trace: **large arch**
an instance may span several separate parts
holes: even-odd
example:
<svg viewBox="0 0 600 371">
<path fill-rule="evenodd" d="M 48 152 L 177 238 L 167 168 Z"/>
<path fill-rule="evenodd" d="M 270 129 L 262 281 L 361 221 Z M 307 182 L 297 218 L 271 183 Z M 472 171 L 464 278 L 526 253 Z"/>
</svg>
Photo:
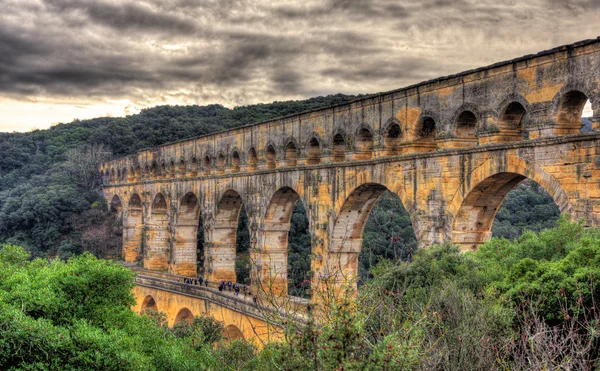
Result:
<svg viewBox="0 0 600 371">
<path fill-rule="evenodd" d="M 200 203 L 198 198 L 193 192 L 187 192 L 181 200 L 177 216 L 176 233 L 174 245 L 172 270 L 172 274 L 193 277 L 197 276 L 197 256 L 196 252 L 198 243 L 197 239 L 200 214 Z"/>
<path fill-rule="evenodd" d="M 158 307 L 155 300 L 152 296 L 153 295 L 147 295 L 144 299 L 141 306 L 141 311 L 148 310 L 158 311 Z"/>
<path fill-rule="evenodd" d="M 257 283 L 261 286 L 259 290 L 268 294 L 276 296 L 286 296 L 288 291 L 288 273 L 287 269 L 288 257 L 288 237 L 291 225 L 291 219 L 294 207 L 299 197 L 298 193 L 293 189 L 289 187 L 282 187 L 275 192 L 271 198 L 263 220 L 263 253 L 260 259 L 261 267 L 260 273 L 260 278 Z"/>
<path fill-rule="evenodd" d="M 131 197 L 128 204 L 127 211 L 123 218 L 123 257 L 126 262 L 134 262 L 139 259 L 142 251 L 143 226 L 143 208 L 141 200 L 138 194 L 134 193 Z"/>
<path fill-rule="evenodd" d="M 329 249 L 325 269 L 320 278 L 325 282 L 321 284 L 332 285 L 336 288 L 345 287 L 351 290 L 356 289 L 358 277 L 358 258 L 363 246 L 363 233 L 371 212 L 380 197 L 387 191 L 395 194 L 393 190 L 380 183 L 369 182 L 356 186 L 343 200 L 336 214 L 333 227 L 330 232 Z M 398 197 L 399 201 L 404 205 L 402 197 Z M 413 219 L 409 212 L 411 224 Z"/>
<path fill-rule="evenodd" d="M 237 340 L 244 340 L 245 342 L 245 338 L 242 332 L 236 325 L 232 324 L 229 325 L 225 327 L 224 327 L 221 334 L 224 339 L 229 342 Z"/>
<path fill-rule="evenodd" d="M 153 270 L 167 271 L 169 264 L 169 246 L 170 242 L 169 221 L 169 216 L 167 203 L 165 198 L 162 193 L 158 193 L 154 197 L 151 208 L 151 213 L 146 234 L 147 248 L 145 256 L 145 269 Z"/>
<path fill-rule="evenodd" d="M 581 132 L 582 124 L 582 120 L 581 120 L 584 107 L 589 100 L 590 96 L 578 90 L 569 90 L 561 95 L 557 103 L 555 117 L 558 126 L 554 131 L 555 135 L 563 135 L 576 134 Z"/>
<path fill-rule="evenodd" d="M 239 221 L 240 212 L 244 204 L 243 200 L 239 193 L 234 190 L 227 190 L 222 196 L 217 206 L 212 231 L 212 240 L 206 251 L 206 270 L 209 274 L 210 279 L 217 282 L 222 280 L 236 282 L 236 250 L 237 232 Z"/>
<path fill-rule="evenodd" d="M 479 245 L 491 239 L 491 229 L 495 216 L 507 194 L 523 180 L 529 178 L 537 183 L 548 192 L 558 207 L 561 213 L 568 213 L 572 209 L 569 199 L 557 180 L 537 165 L 529 163 L 523 159 L 516 156 L 508 156 L 508 158 L 501 161 L 496 165 L 484 166 L 478 166 L 476 171 L 472 173 L 470 181 L 462 185 L 449 205 L 448 212 L 453 218 L 451 225 L 451 239 L 465 251 L 477 249 Z"/>
</svg>

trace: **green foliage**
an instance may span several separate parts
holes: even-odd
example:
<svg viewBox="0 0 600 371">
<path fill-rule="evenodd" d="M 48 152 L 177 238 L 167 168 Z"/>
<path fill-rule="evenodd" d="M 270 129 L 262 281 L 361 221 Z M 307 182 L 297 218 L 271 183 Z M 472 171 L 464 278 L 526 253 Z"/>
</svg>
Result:
<svg viewBox="0 0 600 371">
<path fill-rule="evenodd" d="M 26 252 L 13 245 L 3 245 L 0 252 L 3 268 L 0 272 L 0 368 L 11 370 L 23 369 L 50 370 L 186 370 L 207 369 L 213 360 L 204 352 L 190 352 L 187 344 L 155 324 L 149 317 L 136 315 L 130 308 L 133 303 L 133 298 L 131 293 L 133 278 L 130 270 L 112 262 L 97 259 L 89 254 L 73 257 L 67 262 L 58 259 L 51 262 L 39 259 L 30 261 Z"/>
<path fill-rule="evenodd" d="M 309 231 L 309 223 L 304 205 L 299 199 L 294 206 L 291 219 L 291 224 L 288 241 L 288 294 L 300 297 L 308 297 L 306 290 L 310 287 L 302 284 L 306 280 L 310 280 L 308 273 L 310 270 L 311 258 L 311 239 Z"/>
<path fill-rule="evenodd" d="M 222 340 L 222 334 L 224 327 L 223 323 L 214 319 L 213 317 L 202 315 L 194 317 L 191 321 L 181 321 L 173 326 L 171 331 L 175 337 L 187 339 L 191 343 L 194 348 L 199 349 L 207 344 L 211 344 L 216 343 Z"/>
</svg>

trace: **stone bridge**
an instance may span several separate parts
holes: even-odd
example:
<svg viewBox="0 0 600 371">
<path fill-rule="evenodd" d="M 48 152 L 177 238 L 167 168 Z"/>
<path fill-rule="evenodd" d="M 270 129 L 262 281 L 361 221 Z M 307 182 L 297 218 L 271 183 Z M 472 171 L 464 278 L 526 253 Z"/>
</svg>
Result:
<svg viewBox="0 0 600 371">
<path fill-rule="evenodd" d="M 373 204 L 387 189 L 398 196 L 409 213 L 420 248 L 434 243 L 453 242 L 470 251 L 491 238 L 492 221 L 506 194 L 526 177 L 540 184 L 553 198 L 561 211 L 591 227 L 600 225 L 600 106 L 600 39 L 585 41 L 358 100 L 354 102 L 295 115 L 149 149 L 101 165 L 104 195 L 123 222 L 123 257 L 128 262 L 138 261 L 145 269 L 195 277 L 198 271 L 197 238 L 200 220 L 204 229 L 204 271 L 209 281 L 235 280 L 236 231 L 241 208 L 245 207 L 249 220 L 252 262 L 252 283 L 264 292 L 283 297 L 287 295 L 287 248 L 292 208 L 299 198 L 307 211 L 312 245 L 311 270 L 313 293 L 344 286 L 354 287 L 363 230 Z M 581 133 L 581 113 L 588 99 L 593 108 L 592 132 Z"/>
</svg>

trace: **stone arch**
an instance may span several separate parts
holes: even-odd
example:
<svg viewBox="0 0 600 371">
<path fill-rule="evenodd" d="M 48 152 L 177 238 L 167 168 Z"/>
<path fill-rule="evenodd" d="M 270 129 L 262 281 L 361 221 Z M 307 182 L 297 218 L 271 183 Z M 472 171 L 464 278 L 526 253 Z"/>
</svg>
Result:
<svg viewBox="0 0 600 371">
<path fill-rule="evenodd" d="M 309 139 L 306 146 L 306 165 L 316 165 L 321 163 L 321 144 L 322 142 L 317 134 L 313 132 L 313 134 Z"/>
<path fill-rule="evenodd" d="M 141 181 L 142 177 L 141 167 L 138 164 L 135 169 L 135 181 Z"/>
<path fill-rule="evenodd" d="M 213 167 L 212 162 L 211 156 L 207 153 L 204 157 L 203 164 L 203 175 L 210 175 Z"/>
<path fill-rule="evenodd" d="M 123 219 L 123 257 L 126 262 L 134 262 L 139 260 L 143 245 L 143 205 L 141 199 L 137 193 L 133 193 L 130 198 L 128 203 L 127 212 Z"/>
<path fill-rule="evenodd" d="M 219 152 L 217 156 L 217 163 L 216 165 L 217 171 L 219 174 L 223 174 L 225 172 L 225 168 L 227 165 L 227 160 L 225 155 L 223 152 Z"/>
<path fill-rule="evenodd" d="M 581 119 L 584 107 L 588 100 L 592 102 L 592 110 L 594 103 L 592 100 L 593 95 L 581 86 L 576 87 L 570 86 L 568 88 L 564 88 L 557 94 L 553 100 L 554 112 L 554 119 L 558 126 L 554 131 L 554 135 L 567 135 L 580 133 L 582 126 Z"/>
<path fill-rule="evenodd" d="M 122 203 L 119 196 L 115 194 L 111 199 L 109 206 L 109 210 L 116 215 L 117 219 L 120 219 L 122 216 Z"/>
<path fill-rule="evenodd" d="M 193 313 L 188 308 L 184 307 L 179 310 L 174 320 L 173 325 L 177 324 L 181 322 L 187 322 L 189 323 L 193 321 L 194 317 Z"/>
<path fill-rule="evenodd" d="M 395 194 L 394 190 L 389 188 L 383 183 L 365 182 L 353 189 L 343 198 L 336 202 L 339 206 L 334 218 L 333 226 L 330 230 L 329 250 L 326 264 L 326 268 L 321 277 L 324 281 L 332 284 L 336 287 L 346 286 L 352 289 L 356 288 L 358 273 L 358 257 L 362 248 L 364 229 L 372 209 L 382 195 L 388 190 Z M 398 197 L 406 209 L 415 227 L 414 219 L 403 197 Z M 416 234 L 418 228 L 414 228 Z"/>
<path fill-rule="evenodd" d="M 165 162 L 163 162 L 165 161 L 161 162 L 160 171 L 160 177 L 163 178 L 167 178 L 168 174 L 167 168 Z"/>
<path fill-rule="evenodd" d="M 277 165 L 277 158 L 275 146 L 274 144 L 268 144 L 265 148 L 265 162 L 266 162 L 265 166 L 267 170 L 275 169 Z"/>
<path fill-rule="evenodd" d="M 109 183 L 113 184 L 116 183 L 116 173 L 114 168 L 111 168 L 109 175 Z"/>
<path fill-rule="evenodd" d="M 286 166 L 293 167 L 297 165 L 297 161 L 298 153 L 299 149 L 295 139 L 293 138 L 288 138 L 288 139 L 285 143 L 285 156 Z"/>
<path fill-rule="evenodd" d="M 143 175 L 144 179 L 149 179 L 151 175 L 151 169 L 150 165 L 146 164 L 144 168 L 144 172 Z"/>
<path fill-rule="evenodd" d="M 231 153 L 231 159 L 232 173 L 236 173 L 240 171 L 240 164 L 241 162 L 239 149 L 235 148 L 234 149 Z"/>
<path fill-rule="evenodd" d="M 489 133 L 497 137 L 496 142 L 500 142 L 519 141 L 524 139 L 524 131 L 527 123 L 527 119 L 529 112 L 529 104 L 525 98 L 517 94 L 512 94 L 503 100 L 498 111 L 497 118 L 497 125 L 495 128 L 493 125 L 486 128 Z"/>
<path fill-rule="evenodd" d="M 186 164 L 184 159 L 182 158 L 181 158 L 177 165 L 175 172 L 177 177 L 180 178 L 182 178 L 186 176 Z"/>
<path fill-rule="evenodd" d="M 428 113 L 424 113 L 420 116 L 415 128 L 414 137 L 415 141 L 426 142 L 433 142 L 437 135 L 439 129 L 440 121 L 436 119 L 435 115 Z"/>
<path fill-rule="evenodd" d="M 151 211 L 146 235 L 147 239 L 147 250 L 145 256 L 145 269 L 153 270 L 167 271 L 169 264 L 169 257 L 170 235 L 169 229 L 170 225 L 167 201 L 163 194 L 159 192 L 155 196 L 152 202 Z"/>
<path fill-rule="evenodd" d="M 152 179 L 156 179 L 158 174 L 157 173 L 157 164 L 154 160 L 151 165 L 150 172 L 150 176 Z"/>
<path fill-rule="evenodd" d="M 158 311 L 158 307 L 155 300 L 152 296 L 153 295 L 147 295 L 144 299 L 141 306 L 141 311 L 148 310 Z"/>
<path fill-rule="evenodd" d="M 356 133 L 355 148 L 355 160 L 367 160 L 373 158 L 373 132 L 371 128 L 365 125 L 363 125 L 358 129 Z"/>
<path fill-rule="evenodd" d="M 473 250 L 491 238 L 491 228 L 496 214 L 507 194 L 523 180 L 528 178 L 539 184 L 553 198 L 561 213 L 570 213 L 571 205 L 568 197 L 557 180 L 551 175 L 538 166 L 516 156 L 508 156 L 508 159 L 502 159 L 493 164 L 473 167 L 477 169 L 469 175 L 470 181 L 462 185 L 455 196 L 451 201 L 448 208 L 449 215 L 452 219 L 451 224 L 451 238 L 453 242 L 461 246 L 462 250 Z"/>
<path fill-rule="evenodd" d="M 397 118 L 393 117 L 387 121 L 382 130 L 383 144 L 385 151 L 385 156 L 390 156 L 399 155 L 401 152 L 401 147 L 402 135 L 401 122 Z"/>
<path fill-rule="evenodd" d="M 237 191 L 230 189 L 223 193 L 216 207 L 214 222 L 212 229 L 212 238 L 210 246 L 208 246 L 207 251 L 206 269 L 209 274 L 212 281 L 220 281 L 222 280 L 236 282 L 236 269 L 235 271 L 237 232 L 240 213 L 244 203 L 243 199 Z"/>
<path fill-rule="evenodd" d="M 128 182 L 132 182 L 135 181 L 136 177 L 136 170 L 132 167 L 130 167 L 127 173 L 127 180 Z"/>
<path fill-rule="evenodd" d="M 173 274 L 191 277 L 195 277 L 198 273 L 197 262 L 198 231 L 200 214 L 200 203 L 198 197 L 192 192 L 188 192 L 182 198 L 178 209 L 176 229 L 176 238 L 174 244 L 172 271 Z"/>
<path fill-rule="evenodd" d="M 245 341 L 245 338 L 242 332 L 236 325 L 232 324 L 231 324 L 223 328 L 221 335 L 224 339 L 228 341 L 242 340 Z"/>
<path fill-rule="evenodd" d="M 248 171 L 255 171 L 257 167 L 258 159 L 257 150 L 253 147 L 251 147 L 248 151 Z"/>
<path fill-rule="evenodd" d="M 287 270 L 288 246 L 288 236 L 291 225 L 291 219 L 294 206 L 300 197 L 298 193 L 291 187 L 285 186 L 278 189 L 270 198 L 263 220 L 263 244 L 262 249 L 264 252 L 260 259 L 261 268 L 259 280 L 261 286 L 260 291 L 268 293 L 277 296 L 286 296 L 288 289 L 288 274 Z"/>
<path fill-rule="evenodd" d="M 331 162 L 344 162 L 346 159 L 347 140 L 346 139 L 345 133 L 338 131 L 333 135 L 331 147 L 332 151 L 331 156 Z"/>
<path fill-rule="evenodd" d="M 189 165 L 187 171 L 187 176 L 192 177 L 194 177 L 198 175 L 199 166 L 198 165 L 198 161 L 196 157 L 192 157 L 189 163 Z"/>
</svg>

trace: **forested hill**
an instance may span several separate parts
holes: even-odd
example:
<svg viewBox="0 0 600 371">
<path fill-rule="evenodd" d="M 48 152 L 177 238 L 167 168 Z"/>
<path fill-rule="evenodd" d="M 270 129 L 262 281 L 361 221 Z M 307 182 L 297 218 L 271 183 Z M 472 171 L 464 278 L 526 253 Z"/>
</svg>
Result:
<svg viewBox="0 0 600 371">
<path fill-rule="evenodd" d="M 220 105 L 196 106 L 160 106 L 143 110 L 138 114 L 120 118 L 107 117 L 84 120 L 76 120 L 71 123 L 56 125 L 46 130 L 36 130 L 25 133 L 0 133 L 0 241 L 9 241 L 25 246 L 36 255 L 60 253 L 66 255 L 80 251 L 85 248 L 99 254 L 107 253 L 116 243 L 116 238 L 107 238 L 112 227 L 103 215 L 102 199 L 96 189 L 97 182 L 96 171 L 99 162 L 108 158 L 111 152 L 115 157 L 134 153 L 138 150 L 174 141 L 242 126 L 275 118 L 348 102 L 357 97 L 338 94 L 299 101 L 276 102 L 228 109 Z"/>
</svg>

